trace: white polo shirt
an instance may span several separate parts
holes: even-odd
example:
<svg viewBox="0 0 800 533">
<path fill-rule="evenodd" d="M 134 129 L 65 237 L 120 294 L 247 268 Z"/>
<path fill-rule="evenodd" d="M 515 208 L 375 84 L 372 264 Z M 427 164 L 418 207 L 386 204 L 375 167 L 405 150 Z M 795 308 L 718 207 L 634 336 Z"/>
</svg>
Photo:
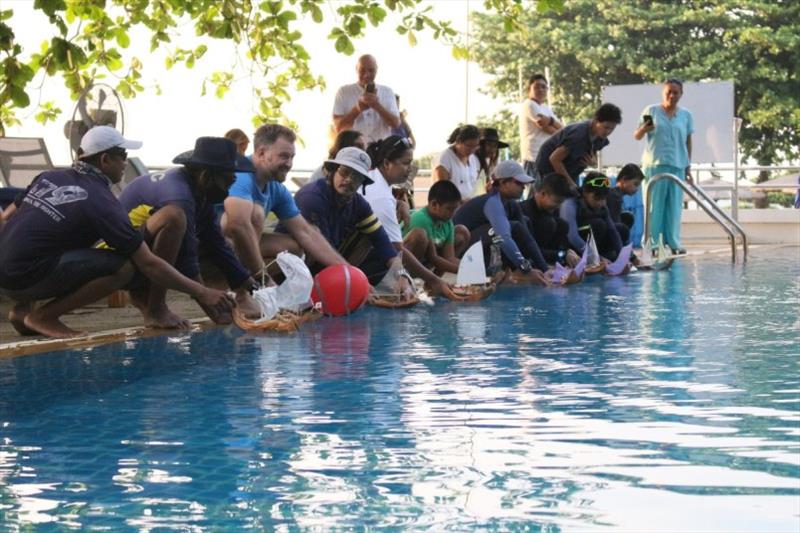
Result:
<svg viewBox="0 0 800 533">
<path fill-rule="evenodd" d="M 358 131 L 366 138 L 368 143 L 383 139 L 391 135 L 392 129 L 374 109 L 366 109 L 359 114 L 354 121 L 352 129 Z M 334 117 L 347 114 L 356 104 L 358 100 L 364 93 L 364 89 L 356 83 L 340 87 L 336 94 L 333 112 Z M 399 117 L 399 113 L 395 95 L 391 88 L 381 85 L 376 85 L 376 94 L 381 105 L 390 113 Z"/>
</svg>

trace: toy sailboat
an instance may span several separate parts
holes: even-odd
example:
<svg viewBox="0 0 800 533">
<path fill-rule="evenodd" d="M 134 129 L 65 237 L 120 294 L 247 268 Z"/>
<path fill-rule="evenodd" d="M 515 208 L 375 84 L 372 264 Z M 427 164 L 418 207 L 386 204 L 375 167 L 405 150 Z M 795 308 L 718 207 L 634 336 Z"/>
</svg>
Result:
<svg viewBox="0 0 800 533">
<path fill-rule="evenodd" d="M 658 245 L 655 249 L 655 259 L 651 251 L 653 248 L 649 237 L 643 245 L 642 251 L 639 258 L 639 263 L 636 267 L 640 270 L 666 270 L 670 268 L 676 256 L 669 254 L 666 247 L 663 242 L 663 235 L 660 235 Z"/>
<path fill-rule="evenodd" d="M 605 274 L 611 276 L 617 276 L 625 274 L 630 270 L 630 259 L 633 248 L 633 244 L 628 244 L 621 249 L 616 260 L 612 263 L 605 265 Z"/>
<path fill-rule="evenodd" d="M 453 290 L 459 296 L 464 298 L 468 301 L 477 301 L 485 298 L 494 292 L 496 285 L 491 279 L 487 278 L 482 242 L 478 241 L 471 246 L 466 252 L 460 261 L 457 275 L 456 284 Z"/>
<path fill-rule="evenodd" d="M 603 271 L 605 267 L 597 248 L 596 242 L 593 235 L 590 230 L 588 241 L 587 240 L 584 252 L 586 259 L 585 272 L 588 274 L 595 274 Z"/>
<path fill-rule="evenodd" d="M 386 308 L 404 308 L 413 306 L 419 303 L 421 295 L 412 284 L 415 294 L 413 298 L 404 298 L 398 292 L 398 285 L 399 277 L 403 276 L 402 251 L 394 259 L 389 269 L 379 283 L 375 286 L 374 291 L 368 302 L 371 305 Z"/>
<path fill-rule="evenodd" d="M 253 292 L 253 298 L 258 305 L 261 312 L 261 317 L 255 320 L 247 319 L 239 310 L 234 310 L 233 317 L 235 324 L 245 331 L 296 331 L 302 323 L 321 316 L 318 310 L 313 307 L 310 298 L 313 285 L 313 279 L 309 270 L 301 258 L 288 252 L 282 252 L 277 255 L 276 261 L 287 279 L 278 286 L 263 287 Z"/>
</svg>

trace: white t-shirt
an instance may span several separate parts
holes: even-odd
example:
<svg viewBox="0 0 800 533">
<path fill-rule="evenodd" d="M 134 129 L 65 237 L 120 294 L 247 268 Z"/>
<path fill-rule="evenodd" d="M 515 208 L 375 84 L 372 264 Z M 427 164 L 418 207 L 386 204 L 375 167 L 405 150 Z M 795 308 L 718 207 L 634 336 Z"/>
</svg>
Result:
<svg viewBox="0 0 800 533">
<path fill-rule="evenodd" d="M 351 128 L 358 131 L 366 138 L 368 143 L 386 138 L 391 135 L 392 129 L 374 109 L 366 109 L 357 116 Z M 336 94 L 333 112 L 334 117 L 347 114 L 356 104 L 358 100 L 364 93 L 364 89 L 356 83 L 340 87 Z M 388 86 L 376 85 L 376 94 L 381 105 L 390 113 L 399 117 L 399 112 L 394 92 Z"/>
<path fill-rule="evenodd" d="M 398 243 L 403 241 L 401 226 L 398 221 L 396 208 L 397 202 L 392 193 L 391 187 L 383 176 L 379 169 L 375 168 L 369 172 L 369 177 L 375 182 L 363 188 L 359 188 L 359 193 L 362 194 L 369 204 L 383 227 L 392 243 Z"/>
<path fill-rule="evenodd" d="M 456 185 L 460 192 L 463 201 L 473 197 L 480 169 L 480 163 L 478 158 L 475 154 L 471 154 L 466 165 L 461 161 L 453 149 L 450 147 L 438 154 L 434 161 L 433 168 L 441 166 L 449 172 L 451 181 Z"/>
<path fill-rule="evenodd" d="M 532 99 L 527 99 L 522 103 L 519 120 L 521 160 L 526 161 L 530 161 L 534 162 L 542 145 L 551 135 L 541 129 L 535 121 L 538 115 L 542 115 L 546 117 L 552 117 L 558 121 L 558 118 L 550 107 L 546 104 L 540 104 Z"/>
</svg>

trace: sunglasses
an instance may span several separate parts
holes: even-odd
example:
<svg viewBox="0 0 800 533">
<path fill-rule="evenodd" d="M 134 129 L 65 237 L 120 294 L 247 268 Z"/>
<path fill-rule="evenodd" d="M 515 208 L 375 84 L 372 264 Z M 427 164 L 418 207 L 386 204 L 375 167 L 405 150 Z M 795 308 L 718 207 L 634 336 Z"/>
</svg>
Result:
<svg viewBox="0 0 800 533">
<path fill-rule="evenodd" d="M 398 138 L 392 145 L 389 149 L 393 149 L 399 146 L 402 146 L 406 148 L 412 148 L 412 146 L 411 142 L 408 138 L 404 137 L 400 138 Z"/>
<path fill-rule="evenodd" d="M 605 176 L 597 176 L 584 181 L 584 185 L 587 185 L 591 187 L 602 188 L 606 188 L 610 187 L 610 179 Z"/>
<path fill-rule="evenodd" d="M 343 177 L 348 178 L 352 181 L 360 184 L 364 182 L 365 176 L 358 172 L 350 168 L 343 165 L 339 165 L 337 172 Z"/>
<path fill-rule="evenodd" d="M 121 157 L 123 161 L 127 160 L 127 151 L 124 149 L 116 148 L 106 151 L 109 155 Z"/>
</svg>

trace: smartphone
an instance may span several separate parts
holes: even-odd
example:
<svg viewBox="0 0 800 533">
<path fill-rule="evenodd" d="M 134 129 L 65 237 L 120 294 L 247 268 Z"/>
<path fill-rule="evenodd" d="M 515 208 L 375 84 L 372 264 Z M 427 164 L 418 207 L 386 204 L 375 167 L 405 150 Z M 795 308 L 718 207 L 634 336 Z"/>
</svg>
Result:
<svg viewBox="0 0 800 533">
<path fill-rule="evenodd" d="M 653 117 L 650 115 L 644 115 L 643 118 L 645 124 L 652 124 L 653 122 Z"/>
<path fill-rule="evenodd" d="M 374 82 L 368 82 L 365 88 L 365 92 L 375 94 L 376 92 L 376 86 Z"/>
</svg>

